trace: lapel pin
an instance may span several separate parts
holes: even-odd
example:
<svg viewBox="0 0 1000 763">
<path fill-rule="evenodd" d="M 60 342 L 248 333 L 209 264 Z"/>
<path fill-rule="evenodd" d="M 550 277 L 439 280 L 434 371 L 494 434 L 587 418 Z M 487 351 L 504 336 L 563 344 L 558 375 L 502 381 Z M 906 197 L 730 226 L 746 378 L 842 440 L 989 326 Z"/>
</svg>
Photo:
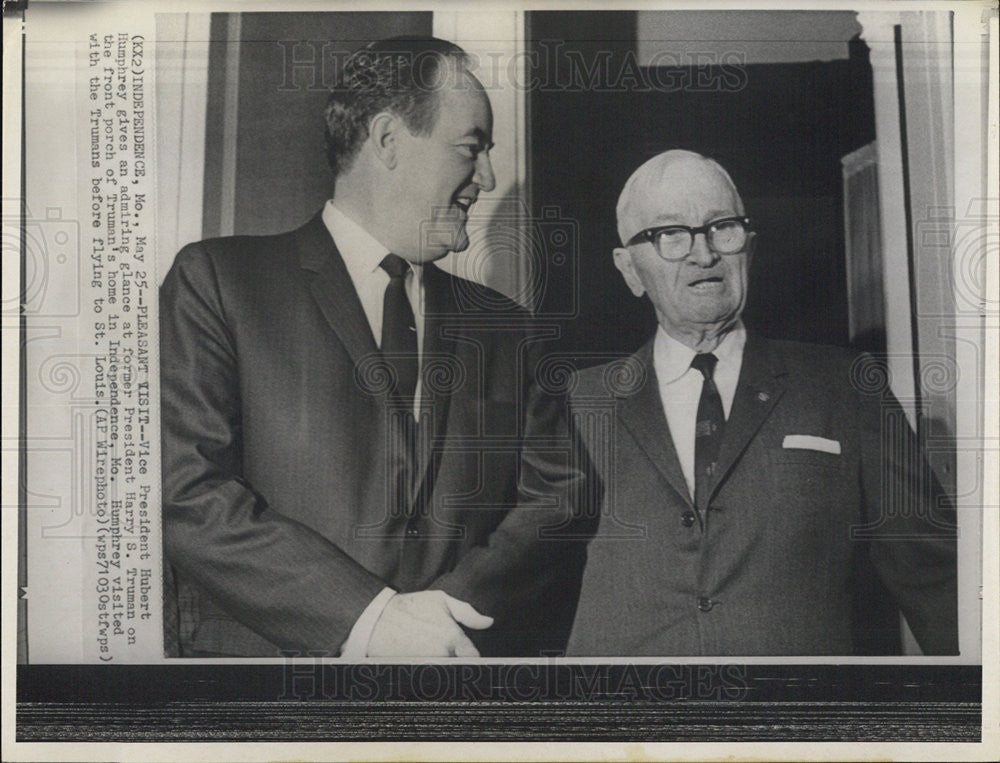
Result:
<svg viewBox="0 0 1000 763">
<path fill-rule="evenodd" d="M 761 403 L 766 402 L 770 399 L 770 395 L 767 393 L 762 391 L 757 393 L 757 398 Z"/>
</svg>

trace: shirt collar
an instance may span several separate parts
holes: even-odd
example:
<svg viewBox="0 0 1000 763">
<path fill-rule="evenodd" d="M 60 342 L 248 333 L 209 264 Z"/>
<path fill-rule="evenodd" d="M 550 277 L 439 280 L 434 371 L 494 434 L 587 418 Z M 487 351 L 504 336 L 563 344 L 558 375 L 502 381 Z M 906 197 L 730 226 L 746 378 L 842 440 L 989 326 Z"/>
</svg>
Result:
<svg viewBox="0 0 1000 763">
<path fill-rule="evenodd" d="M 668 384 L 677 380 L 689 370 L 695 351 L 668 334 L 661 324 L 657 330 L 654 342 L 654 368 L 660 383 Z M 746 341 L 746 331 L 742 321 L 738 321 L 734 327 L 727 333 L 713 352 L 718 359 L 718 367 L 740 362 Z"/>
<path fill-rule="evenodd" d="M 381 261 L 389 253 L 388 249 L 350 217 L 333 204 L 333 200 L 328 200 L 322 211 L 322 219 L 343 259 L 352 280 L 357 283 L 363 279 L 377 273 L 385 273 L 380 268 Z M 414 276 L 419 279 L 421 275 L 422 266 L 410 263 Z"/>
</svg>

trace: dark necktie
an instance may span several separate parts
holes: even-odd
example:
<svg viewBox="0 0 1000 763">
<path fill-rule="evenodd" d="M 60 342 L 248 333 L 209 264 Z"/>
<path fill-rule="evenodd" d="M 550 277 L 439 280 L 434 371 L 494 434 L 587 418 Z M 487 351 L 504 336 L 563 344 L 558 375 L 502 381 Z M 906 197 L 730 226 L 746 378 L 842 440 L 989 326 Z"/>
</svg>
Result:
<svg viewBox="0 0 1000 763">
<path fill-rule="evenodd" d="M 410 268 L 409 264 L 399 256 L 390 253 L 385 256 L 380 265 L 391 277 L 384 296 L 381 349 L 387 361 L 395 372 L 397 382 L 392 396 L 411 402 L 415 394 L 419 367 L 417 336 L 413 311 L 406 293 L 405 277 Z"/>
<path fill-rule="evenodd" d="M 707 507 L 711 484 L 717 465 L 721 441 L 724 433 L 725 419 L 721 398 L 713 379 L 713 374 L 718 358 L 712 353 L 696 354 L 691 363 L 691 367 L 701 372 L 704 379 L 697 412 L 695 439 L 695 504 L 698 509 L 704 511 Z"/>
</svg>

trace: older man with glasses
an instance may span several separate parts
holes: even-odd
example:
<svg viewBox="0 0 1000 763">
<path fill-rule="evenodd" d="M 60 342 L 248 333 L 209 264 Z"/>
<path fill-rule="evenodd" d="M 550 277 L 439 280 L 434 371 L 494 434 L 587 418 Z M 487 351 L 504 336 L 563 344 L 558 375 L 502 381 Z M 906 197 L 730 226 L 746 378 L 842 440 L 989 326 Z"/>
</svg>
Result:
<svg viewBox="0 0 1000 763">
<path fill-rule="evenodd" d="M 741 321 L 756 236 L 733 181 L 719 164 L 693 152 L 672 150 L 650 159 L 627 180 L 616 210 L 622 247 L 614 249 L 614 263 L 636 297 L 649 296 L 660 323 L 654 337 L 628 360 L 578 373 L 573 390 L 574 414 L 604 488 L 599 528 L 591 543 L 568 654 L 580 656 L 693 655 L 850 655 L 866 622 L 853 622 L 853 599 L 860 569 L 874 570 L 901 609 L 925 654 L 957 654 L 955 513 L 948 508 L 896 400 L 886 390 L 873 394 L 852 381 L 871 359 L 842 349 L 768 340 L 747 330 Z"/>
</svg>

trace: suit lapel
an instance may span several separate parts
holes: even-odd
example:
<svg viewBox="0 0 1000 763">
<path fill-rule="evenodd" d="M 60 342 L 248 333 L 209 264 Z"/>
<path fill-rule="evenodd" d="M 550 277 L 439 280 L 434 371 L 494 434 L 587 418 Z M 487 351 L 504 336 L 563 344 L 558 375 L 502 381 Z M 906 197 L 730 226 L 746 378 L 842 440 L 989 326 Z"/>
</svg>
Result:
<svg viewBox="0 0 1000 763">
<path fill-rule="evenodd" d="M 447 317 L 456 315 L 457 310 L 450 286 L 449 276 L 432 264 L 427 264 L 423 271 L 424 301 L 424 325 L 421 378 L 421 407 L 430 406 L 430 418 L 422 417 L 418 432 L 418 439 L 415 451 L 415 475 L 412 498 L 418 505 L 425 504 L 433 489 L 437 463 L 435 455 L 444 439 L 452 396 L 440 380 L 452 377 L 458 372 L 452 367 L 457 361 L 454 355 L 455 343 Z"/>
<path fill-rule="evenodd" d="M 785 391 L 784 377 L 787 373 L 780 361 L 771 351 L 767 341 L 748 332 L 739 380 L 720 451 L 717 473 L 711 491 L 713 496 Z"/>
<path fill-rule="evenodd" d="M 454 320 L 450 326 L 447 317 L 457 315 L 457 309 L 451 289 L 449 276 L 432 264 L 424 266 L 423 280 L 424 284 L 425 313 L 423 354 L 424 360 L 422 395 L 426 395 L 428 401 L 433 402 L 433 432 L 435 437 L 440 438 L 444 436 L 451 396 L 442 390 L 440 383 L 435 383 L 435 367 L 440 371 L 448 369 L 449 373 L 441 375 L 449 377 L 453 375 L 452 365 L 457 362 L 455 358 Z"/>
<path fill-rule="evenodd" d="M 653 464 L 686 503 L 691 504 L 691 499 L 664 413 L 652 357 L 653 342 L 649 341 L 633 357 L 640 362 L 645 370 L 645 382 L 635 394 L 620 397 L 617 410 L 618 417 Z"/>
<path fill-rule="evenodd" d="M 379 352 L 356 290 L 345 265 L 322 219 L 320 212 L 311 221 L 294 233 L 301 267 L 316 274 L 310 281 L 310 290 L 323 315 L 348 352 L 356 366 L 363 358 Z"/>
</svg>

